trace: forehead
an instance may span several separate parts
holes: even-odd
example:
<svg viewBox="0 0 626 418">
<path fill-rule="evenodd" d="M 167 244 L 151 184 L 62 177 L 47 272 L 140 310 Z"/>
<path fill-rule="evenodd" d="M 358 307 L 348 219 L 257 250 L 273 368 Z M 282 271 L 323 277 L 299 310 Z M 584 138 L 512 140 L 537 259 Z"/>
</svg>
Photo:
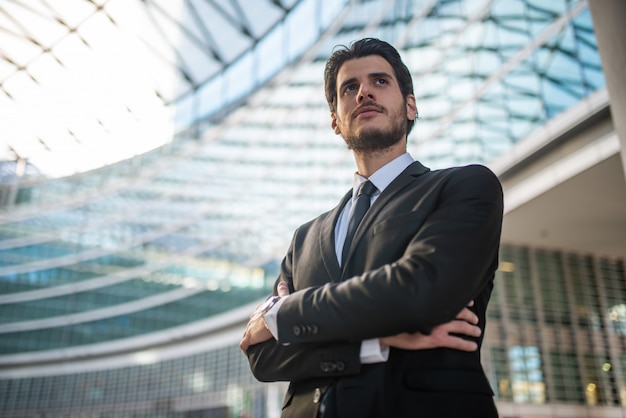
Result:
<svg viewBox="0 0 626 418">
<path fill-rule="evenodd" d="M 374 74 L 386 73 L 395 78 L 395 72 L 389 63 L 382 57 L 378 55 L 372 55 L 348 60 L 341 65 L 337 74 L 337 86 L 341 85 L 344 81 L 355 78 L 367 77 Z"/>
</svg>

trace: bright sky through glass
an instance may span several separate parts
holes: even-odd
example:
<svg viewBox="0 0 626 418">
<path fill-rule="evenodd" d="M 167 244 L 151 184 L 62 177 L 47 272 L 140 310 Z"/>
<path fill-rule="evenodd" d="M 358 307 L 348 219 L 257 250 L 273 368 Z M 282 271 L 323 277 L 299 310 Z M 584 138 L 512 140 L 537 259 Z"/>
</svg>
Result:
<svg viewBox="0 0 626 418">
<path fill-rule="evenodd" d="M 67 42 L 63 44 L 64 68 L 45 54 L 31 65 L 35 68 L 40 67 L 39 85 L 35 86 L 22 75 L 10 80 L 19 95 L 13 103 L 8 103 L 2 110 L 3 117 L 2 136 L 11 141 L 11 146 L 20 157 L 26 158 L 46 175 L 55 177 L 68 175 L 107 164 L 145 152 L 163 144 L 171 138 L 172 126 L 168 110 L 157 96 L 149 76 L 148 60 L 142 59 L 143 49 L 137 47 L 130 37 L 125 37 L 113 31 L 99 33 L 101 38 L 96 40 L 100 47 L 96 50 L 89 49 L 77 42 Z"/>
<path fill-rule="evenodd" d="M 270 70 L 259 64 L 269 51 L 285 45 L 285 28 L 291 19 L 282 19 L 291 12 L 315 1 L 306 1 L 284 0 L 279 3 L 268 0 L 232 0 L 219 2 L 154 0 L 147 2 L 136 0 L 111 0 L 105 1 L 70 0 L 48 4 L 37 2 L 7 2 L 0 5 L 0 155 L 0 161 L 21 159 L 50 177 L 61 177 L 93 169 L 147 152 L 170 141 L 177 130 L 186 129 L 196 121 L 247 95 L 255 85 L 263 82 L 286 64 L 289 54 L 271 54 L 276 65 Z M 269 33 L 277 33 L 270 45 L 263 40 Z M 203 99 L 201 106 L 195 93 L 200 93 Z M 317 25 L 309 30 L 316 34 Z M 310 34 L 305 39 L 316 39 Z M 263 67 L 266 73 L 258 74 Z"/>
</svg>

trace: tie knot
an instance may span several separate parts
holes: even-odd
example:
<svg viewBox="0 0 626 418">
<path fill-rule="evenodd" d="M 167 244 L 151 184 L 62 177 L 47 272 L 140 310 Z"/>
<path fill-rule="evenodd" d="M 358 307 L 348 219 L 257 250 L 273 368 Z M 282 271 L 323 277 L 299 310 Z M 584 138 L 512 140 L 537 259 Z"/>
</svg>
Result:
<svg viewBox="0 0 626 418">
<path fill-rule="evenodd" d="M 377 189 L 369 180 L 365 182 L 361 184 L 361 186 L 358 193 L 358 196 L 364 195 L 370 197 L 372 196 Z"/>
</svg>

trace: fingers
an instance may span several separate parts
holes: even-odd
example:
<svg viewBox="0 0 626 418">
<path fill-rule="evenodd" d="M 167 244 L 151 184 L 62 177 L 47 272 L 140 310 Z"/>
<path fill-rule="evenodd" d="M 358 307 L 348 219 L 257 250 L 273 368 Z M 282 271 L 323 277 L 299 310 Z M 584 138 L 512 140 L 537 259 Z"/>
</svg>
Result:
<svg viewBox="0 0 626 418">
<path fill-rule="evenodd" d="M 478 319 L 477 315 L 467 308 L 465 308 L 457 315 L 456 319 L 459 320 L 465 321 L 471 324 L 478 324 L 479 319 Z"/>
<path fill-rule="evenodd" d="M 456 320 L 444 325 L 446 333 L 450 333 L 459 334 L 471 337 L 480 337 L 482 332 L 480 327 L 471 324 L 465 321 L 461 320 Z"/>
<path fill-rule="evenodd" d="M 288 283 L 284 281 L 280 281 L 277 286 L 277 292 L 279 296 L 286 296 L 290 294 L 289 289 Z"/>
<path fill-rule="evenodd" d="M 474 352 L 478 349 L 478 345 L 476 342 L 459 338 L 460 337 L 449 336 L 449 341 L 446 347 L 462 351 L 470 352 Z"/>
<path fill-rule="evenodd" d="M 464 337 L 480 337 L 481 333 L 481 329 L 477 326 L 469 323 L 463 320 L 456 320 L 443 325 L 440 331 L 445 332 L 445 336 L 442 339 L 441 346 L 462 351 L 473 352 L 478 349 L 478 344 L 474 341 L 463 338 Z"/>
<path fill-rule="evenodd" d="M 239 345 L 242 351 L 246 353 L 248 348 L 253 345 L 264 342 L 273 338 L 272 334 L 269 330 L 265 325 L 265 323 L 261 317 L 249 321 L 247 325 Z"/>
<path fill-rule="evenodd" d="M 242 338 L 239 345 L 240 349 L 242 350 L 244 354 L 247 354 L 247 350 L 250 344 L 248 336 L 247 331 L 247 329 Z"/>
<path fill-rule="evenodd" d="M 248 323 L 245 329 L 241 340 L 239 344 L 240 349 L 242 350 L 244 354 L 247 354 L 247 350 L 248 348 L 251 344 L 251 322 L 248 322 Z"/>
<path fill-rule="evenodd" d="M 262 318 L 264 312 L 261 308 L 265 304 L 261 304 L 256 307 L 255 311 L 251 313 L 250 318 L 239 345 L 241 350 L 246 353 L 249 346 L 268 340 L 273 337 L 271 333 L 267 328 Z M 285 296 L 289 295 L 289 287 L 287 281 L 280 281 L 277 285 L 277 294 L 280 296 Z"/>
</svg>

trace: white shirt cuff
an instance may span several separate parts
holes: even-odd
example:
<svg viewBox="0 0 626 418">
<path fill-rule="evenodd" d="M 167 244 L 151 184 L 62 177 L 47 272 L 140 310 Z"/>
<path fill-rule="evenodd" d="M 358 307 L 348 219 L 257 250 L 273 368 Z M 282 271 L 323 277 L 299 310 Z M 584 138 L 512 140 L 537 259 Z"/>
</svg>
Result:
<svg viewBox="0 0 626 418">
<path fill-rule="evenodd" d="M 361 341 L 360 358 L 362 364 L 369 364 L 387 362 L 389 355 L 389 347 L 381 345 L 378 338 Z M 281 305 L 289 295 L 282 297 L 270 310 L 265 313 L 264 320 L 267 327 L 275 339 L 279 342 L 277 319 L 277 315 Z"/>
<path fill-rule="evenodd" d="M 389 355 L 389 347 L 380 344 L 379 339 L 371 339 L 362 341 L 361 346 L 360 354 L 361 364 L 369 364 L 387 362 Z"/>
<path fill-rule="evenodd" d="M 272 308 L 265 313 L 264 318 L 265 323 L 267 327 L 273 336 L 277 341 L 279 340 L 278 335 L 277 315 L 279 309 L 282 304 L 286 299 L 289 295 L 283 296 L 276 302 Z"/>
</svg>

